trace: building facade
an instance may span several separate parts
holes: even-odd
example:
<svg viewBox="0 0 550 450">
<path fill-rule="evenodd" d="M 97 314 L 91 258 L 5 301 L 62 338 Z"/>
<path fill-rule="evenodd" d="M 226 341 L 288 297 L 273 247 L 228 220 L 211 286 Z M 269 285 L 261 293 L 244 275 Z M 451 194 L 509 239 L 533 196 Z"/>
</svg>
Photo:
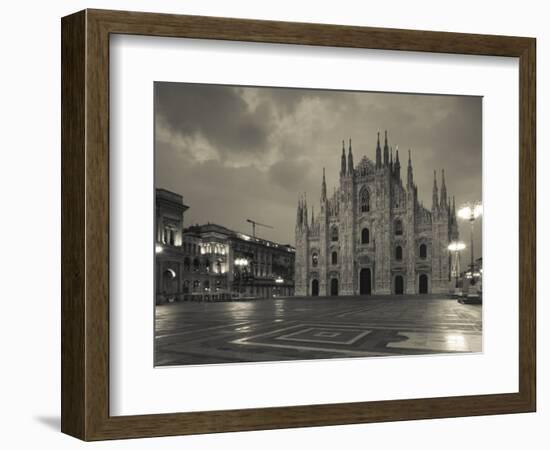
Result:
<svg viewBox="0 0 550 450">
<path fill-rule="evenodd" d="M 181 195 L 162 189 L 156 189 L 156 242 L 155 287 L 157 304 L 174 301 L 189 300 L 213 301 L 240 298 L 268 298 L 294 295 L 294 269 L 295 249 L 288 245 L 284 245 L 234 231 L 216 224 L 195 225 L 184 228 L 184 213 L 189 207 L 184 204 Z"/>
<path fill-rule="evenodd" d="M 313 209 L 309 217 L 307 199 L 301 198 L 298 203 L 295 233 L 296 256 L 295 275 L 296 296 L 327 295 L 411 294 L 448 293 L 450 286 L 450 255 L 448 249 L 449 242 L 459 238 L 454 201 L 447 196 L 444 171 L 441 175 L 441 188 L 439 189 L 435 170 L 431 209 L 426 209 L 418 199 L 417 187 L 414 181 L 410 149 L 405 183 L 401 178 L 401 168 L 398 148 L 393 159 L 393 150 L 389 146 L 386 131 L 384 147 L 381 147 L 379 133 L 376 148 L 376 158 L 374 162 L 365 156 L 354 166 L 351 138 L 347 154 L 343 144 L 340 166 L 339 186 L 328 197 L 324 168 L 321 186 L 320 211 L 315 217 Z"/>
</svg>

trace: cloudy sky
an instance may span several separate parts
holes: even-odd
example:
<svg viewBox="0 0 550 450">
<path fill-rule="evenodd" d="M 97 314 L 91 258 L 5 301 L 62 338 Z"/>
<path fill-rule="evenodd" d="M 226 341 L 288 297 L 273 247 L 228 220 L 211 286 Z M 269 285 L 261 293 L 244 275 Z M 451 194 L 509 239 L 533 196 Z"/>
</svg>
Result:
<svg viewBox="0 0 550 450">
<path fill-rule="evenodd" d="M 351 138 L 355 163 L 365 155 L 374 161 L 377 131 L 388 130 L 389 145 L 400 148 L 402 177 L 406 177 L 407 149 L 411 149 L 415 181 L 418 185 L 420 199 L 430 209 L 432 200 L 433 171 L 437 169 L 439 187 L 441 169 L 445 169 L 448 195 L 455 195 L 457 206 L 467 201 L 481 200 L 482 129 L 481 97 L 422 95 L 227 86 L 157 82 L 155 86 L 155 162 L 156 186 L 180 193 L 190 208 L 185 214 L 185 226 L 197 223 L 218 223 L 232 229 L 252 233 L 247 218 L 271 225 L 275 229 L 257 228 L 257 235 L 277 242 L 294 244 L 294 231 L 298 193 L 307 192 L 308 206 L 318 211 L 323 166 L 325 167 L 329 194 L 338 183 L 342 140 Z M 476 258 L 481 254 L 481 224 L 476 224 Z M 467 223 L 460 226 L 461 238 L 469 244 L 469 229 Z"/>
</svg>

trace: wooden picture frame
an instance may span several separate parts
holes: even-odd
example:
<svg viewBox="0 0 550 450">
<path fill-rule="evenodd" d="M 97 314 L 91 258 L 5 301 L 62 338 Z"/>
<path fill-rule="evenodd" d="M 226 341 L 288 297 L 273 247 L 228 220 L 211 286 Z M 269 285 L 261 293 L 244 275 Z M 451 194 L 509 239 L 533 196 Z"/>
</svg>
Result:
<svg viewBox="0 0 550 450">
<path fill-rule="evenodd" d="M 62 432 L 86 440 L 114 439 L 359 423 L 525 412 L 536 411 L 536 139 L 535 107 L 536 39 L 530 38 L 343 26 L 98 10 L 86 10 L 62 18 L 62 410 Z M 132 416 L 109 416 L 109 35 L 118 33 L 140 35 L 375 49 L 513 57 L 519 58 L 519 124 L 520 191 L 519 196 L 519 391 L 515 393 L 298 406 Z"/>
</svg>

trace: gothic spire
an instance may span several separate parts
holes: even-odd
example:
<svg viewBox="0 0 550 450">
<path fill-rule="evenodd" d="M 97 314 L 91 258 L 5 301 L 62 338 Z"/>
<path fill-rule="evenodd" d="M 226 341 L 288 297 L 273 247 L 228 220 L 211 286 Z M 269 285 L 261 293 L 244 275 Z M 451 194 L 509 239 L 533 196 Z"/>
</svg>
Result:
<svg viewBox="0 0 550 450">
<path fill-rule="evenodd" d="M 432 205 L 432 209 L 438 209 L 439 205 L 438 187 L 437 183 L 436 174 L 436 170 L 434 170 L 434 179 L 433 188 Z"/>
<path fill-rule="evenodd" d="M 385 136 L 384 155 L 384 166 L 387 166 L 389 162 L 389 152 L 387 136 L 387 130 L 385 130 Z"/>
<path fill-rule="evenodd" d="M 394 166 L 395 176 L 399 181 L 400 179 L 400 166 L 399 155 L 398 146 L 396 146 L 396 160 Z"/>
<path fill-rule="evenodd" d="M 447 193 L 445 181 L 445 173 L 443 168 L 442 170 L 442 174 L 441 197 L 440 204 L 441 208 L 443 208 L 447 206 Z"/>
<path fill-rule="evenodd" d="M 326 180 L 325 175 L 325 169 L 323 166 L 323 174 L 322 183 L 321 196 L 321 200 L 324 201 L 326 200 L 327 196 Z"/>
<path fill-rule="evenodd" d="M 346 173 L 346 162 L 345 147 L 345 143 L 343 139 L 342 143 L 342 147 L 341 164 L 341 173 L 340 171 L 341 176 L 345 175 Z"/>
<path fill-rule="evenodd" d="M 453 217 L 456 213 L 455 204 L 455 197 L 453 194 L 452 201 L 452 211 Z"/>
<path fill-rule="evenodd" d="M 303 223 L 306 227 L 308 223 L 308 217 L 307 200 L 306 193 L 304 192 L 303 211 Z"/>
<path fill-rule="evenodd" d="M 303 218 L 302 211 L 302 201 L 300 195 L 298 198 L 297 212 L 296 225 L 297 227 L 301 227 L 302 221 L 302 216 Z"/>
<path fill-rule="evenodd" d="M 411 155 L 411 151 L 409 148 L 408 155 L 408 159 L 407 178 L 407 185 L 411 187 L 412 187 L 413 183 L 413 173 Z"/>
<path fill-rule="evenodd" d="M 348 168 L 348 174 L 353 174 L 354 166 L 353 161 L 352 146 L 351 142 L 351 138 L 349 138 L 349 144 L 348 161 L 348 165 L 347 170 Z"/>
<path fill-rule="evenodd" d="M 380 131 L 378 131 L 377 133 L 377 137 L 376 156 L 376 167 L 378 170 L 381 166 L 382 165 L 380 141 Z"/>
</svg>

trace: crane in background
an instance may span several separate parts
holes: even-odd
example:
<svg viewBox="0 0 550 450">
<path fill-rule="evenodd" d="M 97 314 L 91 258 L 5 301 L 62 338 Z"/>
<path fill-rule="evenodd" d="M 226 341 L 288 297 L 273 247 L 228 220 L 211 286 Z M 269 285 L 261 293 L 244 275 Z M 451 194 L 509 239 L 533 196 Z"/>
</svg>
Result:
<svg viewBox="0 0 550 450">
<path fill-rule="evenodd" d="M 250 219 L 246 219 L 246 223 L 247 222 L 252 224 L 252 233 L 253 237 L 256 237 L 256 226 L 259 226 L 267 228 L 273 229 L 274 227 L 264 224 L 258 222 Z"/>
</svg>

